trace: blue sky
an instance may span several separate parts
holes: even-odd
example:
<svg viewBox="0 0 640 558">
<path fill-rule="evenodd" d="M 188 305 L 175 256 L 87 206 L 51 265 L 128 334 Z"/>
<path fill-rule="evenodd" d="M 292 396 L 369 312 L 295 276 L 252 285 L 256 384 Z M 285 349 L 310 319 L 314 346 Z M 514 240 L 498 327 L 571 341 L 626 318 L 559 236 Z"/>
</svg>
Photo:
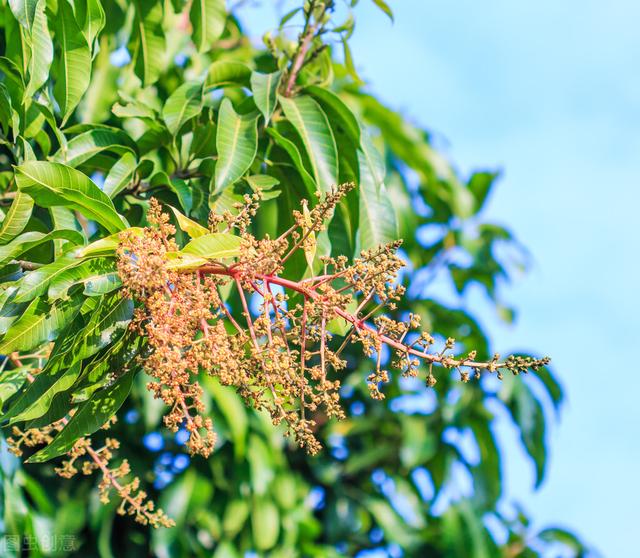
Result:
<svg viewBox="0 0 640 558">
<path fill-rule="evenodd" d="M 638 427 L 640 423 L 634 350 L 640 334 L 640 298 L 637 291 L 640 266 L 638 255 L 640 187 L 640 32 L 640 3 L 629 1 L 551 0 L 407 0 L 391 2 L 396 17 L 394 25 L 367 0 L 361 0 L 356 10 L 357 25 L 352 45 L 356 65 L 375 93 L 412 120 L 436 132 L 439 142 L 463 173 L 482 168 L 501 168 L 504 173 L 487 209 L 486 217 L 507 224 L 533 253 L 531 273 L 509 288 L 504 295 L 519 311 L 513 328 L 500 323 L 488 306 L 472 294 L 467 303 L 478 310 L 500 353 L 525 347 L 550 354 L 567 391 L 568 401 L 550 437 L 551 464 L 547 480 L 538 492 L 532 493 L 533 470 L 518 451 L 515 436 L 506 423 L 499 429 L 507 445 L 506 478 L 509 494 L 525 503 L 538 524 L 558 523 L 575 528 L 607 556 L 625 558 L 639 555 L 635 543 L 636 505 L 640 500 Z M 253 19 L 252 29 L 265 29 L 265 13 Z"/>
</svg>

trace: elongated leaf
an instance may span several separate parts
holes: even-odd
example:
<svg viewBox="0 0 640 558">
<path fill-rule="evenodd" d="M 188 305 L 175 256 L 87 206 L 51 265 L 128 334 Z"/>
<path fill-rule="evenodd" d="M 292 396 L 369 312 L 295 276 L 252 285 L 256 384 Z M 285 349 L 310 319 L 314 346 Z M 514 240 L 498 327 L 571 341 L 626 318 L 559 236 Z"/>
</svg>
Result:
<svg viewBox="0 0 640 558">
<path fill-rule="evenodd" d="M 18 191 L 4 219 L 0 228 L 0 244 L 5 244 L 22 232 L 30 219 L 34 203 L 33 198 L 25 193 Z"/>
<path fill-rule="evenodd" d="M 360 124 L 351 110 L 338 95 L 327 89 L 317 86 L 310 86 L 305 88 L 305 92 L 311 95 L 323 108 L 326 107 L 331 109 L 339 116 L 340 122 L 348 136 L 357 146 L 360 142 L 361 136 Z"/>
<path fill-rule="evenodd" d="M 76 12 L 77 20 L 81 27 L 88 43 L 92 49 L 96 38 L 105 25 L 105 13 L 100 0 L 74 0 L 74 4 Z"/>
<path fill-rule="evenodd" d="M 94 297 L 101 296 L 111 292 L 121 287 L 122 283 L 118 272 L 115 271 L 110 272 L 88 278 L 87 280 L 83 280 L 84 288 L 83 294 L 87 296 Z"/>
<path fill-rule="evenodd" d="M 264 497 L 255 497 L 251 511 L 251 516 L 253 539 L 255 545 L 258 550 L 267 550 L 273 547 L 277 542 L 280 530 L 280 521 L 278 509 L 271 499 Z"/>
<path fill-rule="evenodd" d="M 10 286 L 0 292 L 0 336 L 4 336 L 7 331 L 13 323 L 17 321 L 23 314 L 29 303 L 17 303 L 14 301 L 15 295 L 17 290 L 15 286 Z"/>
<path fill-rule="evenodd" d="M 65 207 L 60 206 L 50 207 L 49 210 L 53 226 L 55 230 L 61 230 L 65 229 L 70 230 L 74 230 L 81 233 L 82 229 L 73 211 Z M 63 239 L 54 239 L 55 256 L 58 257 L 64 253 L 64 248 L 68 243 L 70 241 Z M 83 237 L 83 244 L 84 242 L 84 235 Z"/>
<path fill-rule="evenodd" d="M 500 453 L 494 436 L 492 432 L 488 421 L 483 417 L 474 418 L 469 423 L 477 444 L 480 454 L 478 464 L 471 469 L 474 482 L 474 498 L 481 502 L 484 506 L 493 507 L 502 494 L 502 471 Z"/>
<path fill-rule="evenodd" d="M 125 152 L 122 156 L 111 168 L 105 179 L 102 189 L 104 193 L 113 199 L 118 193 L 125 189 L 132 179 L 137 166 L 137 159 L 131 152 Z"/>
<path fill-rule="evenodd" d="M 269 175 L 256 174 L 244 177 L 246 181 L 254 192 L 259 192 L 261 196 L 261 200 L 265 201 L 276 198 L 280 195 L 281 191 L 280 189 L 275 189 L 273 188 L 281 182 L 277 179 Z"/>
<path fill-rule="evenodd" d="M 125 330 L 111 345 L 106 351 L 100 352 L 84 366 L 82 375 L 73 392 L 73 402 L 82 402 L 88 400 L 97 390 L 102 389 L 109 384 L 114 375 L 120 374 L 125 369 L 131 365 L 137 370 L 134 360 L 139 351 L 142 341 L 141 336 L 128 335 Z"/>
<path fill-rule="evenodd" d="M 4 403 L 17 393 L 27 380 L 27 375 L 29 371 L 29 367 L 20 367 L 10 370 L 6 370 L 0 373 L 0 410 L 2 410 Z"/>
<path fill-rule="evenodd" d="M 313 177 L 309 173 L 304 164 L 303 158 L 297 145 L 273 128 L 267 128 L 267 133 L 274 139 L 275 143 L 286 151 L 300 175 L 309 195 L 314 196 L 317 191 L 317 187 Z"/>
<path fill-rule="evenodd" d="M 279 71 L 271 73 L 265 74 L 253 71 L 251 75 L 251 87 L 256 105 L 264 117 L 266 125 L 268 123 L 275 108 L 277 99 L 277 92 L 283 73 Z"/>
<path fill-rule="evenodd" d="M 241 238 L 229 233 L 211 233 L 193 239 L 183 248 L 182 253 L 198 256 L 208 259 L 216 260 L 220 259 L 238 257 L 241 244 Z"/>
<path fill-rule="evenodd" d="M 11 97 L 5 84 L 0 82 L 0 126 L 5 137 L 9 137 L 11 131 L 16 135 L 19 131 L 19 116 L 13 107 Z"/>
<path fill-rule="evenodd" d="M 87 39 L 76 19 L 73 9 L 67 0 L 58 0 L 58 12 L 55 19 L 56 41 L 60 46 L 60 51 L 56 59 L 56 80 L 54 88 L 54 96 L 60 107 L 63 125 L 81 99 L 89 84 L 91 73 L 91 53 Z"/>
<path fill-rule="evenodd" d="M 78 296 L 67 301 L 61 301 L 51 306 L 39 298 L 33 301 L 18 320 L 14 322 L 5 335 L 3 340 L 0 344 L 0 354 L 5 354 L 15 351 L 26 351 L 34 348 L 45 342 L 54 340 L 57 335 L 64 327 L 78 312 L 82 302 Z"/>
<path fill-rule="evenodd" d="M 391 21 L 394 21 L 394 18 L 393 13 L 391 9 L 385 1 L 386 0 L 372 0 L 377 7 L 381 10 L 388 16 Z"/>
<path fill-rule="evenodd" d="M 224 30 L 226 21 L 225 0 L 193 0 L 190 12 L 190 18 L 193 29 L 193 40 L 199 51 L 202 52 L 209 50 L 214 42 L 219 39 Z"/>
<path fill-rule="evenodd" d="M 104 256 L 115 256 L 116 250 L 120 241 L 120 233 L 115 233 L 115 234 L 105 237 L 93 242 L 87 246 L 76 251 L 76 255 L 78 258 L 82 258 Z M 141 236 L 144 230 L 140 227 L 129 227 L 126 232 L 130 234 Z"/>
<path fill-rule="evenodd" d="M 135 32 L 132 34 L 133 42 L 132 48 L 135 73 L 142 81 L 145 87 L 156 81 L 164 65 L 165 47 L 165 38 L 162 26 L 163 14 L 163 4 L 154 0 L 133 0 L 133 4 L 135 8 L 134 28 Z"/>
<path fill-rule="evenodd" d="M 81 336 L 72 349 L 74 358 L 80 360 L 89 357 L 113 342 L 129 324 L 133 314 L 133 301 L 116 293 L 104 297 L 92 315 Z"/>
<path fill-rule="evenodd" d="M 543 482 L 546 469 L 546 426 L 543 409 L 539 401 L 526 383 L 521 381 L 512 380 L 504 385 L 499 395 L 510 413 L 519 430 L 521 440 L 526 451 L 534 462 L 536 473 L 536 489 Z"/>
<path fill-rule="evenodd" d="M 301 137 L 308 158 L 311 166 L 311 173 L 319 189 L 325 192 L 338 183 L 338 164 L 336 143 L 326 115 L 315 100 L 308 96 L 300 96 L 293 98 L 280 97 L 280 103 L 286 116 Z"/>
<path fill-rule="evenodd" d="M 193 203 L 193 189 L 188 181 L 179 178 L 171 177 L 164 171 L 159 171 L 152 176 L 149 182 L 152 187 L 161 186 L 166 186 L 167 188 L 175 193 L 183 209 L 188 213 L 191 211 Z"/>
<path fill-rule="evenodd" d="M 114 128 L 100 127 L 82 133 L 69 140 L 65 148 L 60 150 L 54 155 L 53 160 L 60 163 L 63 163 L 71 167 L 76 167 L 100 153 L 105 151 L 109 151 L 119 154 L 134 154 L 136 150 L 135 144 L 127 134 L 120 130 Z"/>
<path fill-rule="evenodd" d="M 50 371 L 44 371 L 36 376 L 34 381 L 14 404 L 4 418 L 8 418 L 10 424 L 36 419 L 47 413 L 54 398 L 58 394 L 71 388 L 80 375 L 81 369 L 80 361 L 68 367 L 55 367 Z"/>
<path fill-rule="evenodd" d="M 209 69 L 205 83 L 206 89 L 211 89 L 222 86 L 235 85 L 246 87 L 250 87 L 251 69 L 241 62 L 223 60 L 212 63 Z"/>
<path fill-rule="evenodd" d="M 179 228 L 189 235 L 192 238 L 197 238 L 209 234 L 210 230 L 187 217 L 174 207 L 169 206 L 176 218 Z"/>
<path fill-rule="evenodd" d="M 51 64 L 53 60 L 53 46 L 45 12 L 46 6 L 46 0 L 38 0 L 37 5 L 35 9 L 33 21 L 30 31 L 31 45 L 31 57 L 29 63 L 29 80 L 24 95 L 25 99 L 31 97 L 47 81 Z"/>
<path fill-rule="evenodd" d="M 74 253 L 68 253 L 50 263 L 28 273 L 19 281 L 16 284 L 18 290 L 14 300 L 17 303 L 30 301 L 46 292 L 50 284 L 66 274 L 69 270 L 82 264 L 82 260 L 77 258 Z"/>
<path fill-rule="evenodd" d="M 43 462 L 60 455 L 70 450 L 79 438 L 91 435 L 105 424 L 117 411 L 128 396 L 134 374 L 132 372 L 128 372 L 109 387 L 96 393 L 85 403 L 77 411 L 66 426 L 54 439 L 50 444 L 32 456 L 27 462 L 34 463 Z"/>
<path fill-rule="evenodd" d="M 562 386 L 557 379 L 547 367 L 543 367 L 536 371 L 535 376 L 544 386 L 551 400 L 556 412 L 560 412 L 559 411 L 564 399 L 564 391 Z"/>
<path fill-rule="evenodd" d="M 77 210 L 86 217 L 99 223 L 112 233 L 123 230 L 127 225 L 123 218 L 117 213 L 109 197 L 105 194 L 84 174 L 70 167 L 57 163 L 31 161 L 16 168 L 16 181 L 20 190 L 38 199 L 38 204 L 43 207 L 62 206 Z"/>
<path fill-rule="evenodd" d="M 370 249 L 397 239 L 398 232 L 395 211 L 383 182 L 385 174 L 384 162 L 367 135 L 363 133 L 361 145 L 362 149 L 358 150 L 359 182 L 359 233 L 360 245 L 362 249 Z"/>
<path fill-rule="evenodd" d="M 258 142 L 257 127 L 257 115 L 237 115 L 229 99 L 225 98 L 222 102 L 220 109 L 216 139 L 216 143 L 218 154 L 218 159 L 215 170 L 215 184 L 214 193 L 220 192 L 238 180 L 250 167 L 256 155 Z"/>
<path fill-rule="evenodd" d="M 0 264 L 15 258 L 21 254 L 41 244 L 57 239 L 64 239 L 76 244 L 84 244 L 84 238 L 82 234 L 74 230 L 63 229 L 53 231 L 49 233 L 44 233 L 35 231 L 24 233 L 0 248 Z"/>
<path fill-rule="evenodd" d="M 583 558 L 586 554 L 588 550 L 576 536 L 576 535 L 562 528 L 547 528 L 538 533 L 537 537 L 542 540 L 549 543 L 559 543 L 574 551 L 579 558 Z"/>
<path fill-rule="evenodd" d="M 249 421 L 247 410 L 240 397 L 231 386 L 224 386 L 220 384 L 218 380 L 208 376 L 205 381 L 214 399 L 216 407 L 218 408 L 224 417 L 232 437 L 234 453 L 238 458 L 244 458 L 247 442 L 247 435 L 249 427 Z"/>
<path fill-rule="evenodd" d="M 76 265 L 72 266 L 64 270 L 64 271 L 49 278 L 47 292 L 50 301 L 60 298 L 65 298 L 69 289 L 73 286 L 79 284 L 83 284 L 86 290 L 95 292 L 97 287 L 99 289 L 104 287 L 98 286 L 105 276 L 110 277 L 116 272 L 115 261 L 110 258 L 93 258 Z M 64 259 L 62 256 L 59 260 Z"/>
<path fill-rule="evenodd" d="M 208 259 L 204 257 L 192 254 L 179 252 L 170 252 L 165 256 L 167 257 L 166 268 L 172 270 L 194 270 L 206 264 L 210 263 Z"/>
<path fill-rule="evenodd" d="M 39 0 L 9 0 L 9 6 L 15 18 L 19 21 L 22 26 L 28 30 L 32 28 L 35 17 L 36 8 Z"/>
<path fill-rule="evenodd" d="M 175 136 L 178 132 L 184 123 L 200 113 L 202 106 L 202 95 L 203 87 L 201 83 L 195 82 L 186 82 L 176 89 L 167 100 L 163 109 L 162 116 L 170 132 Z"/>
</svg>

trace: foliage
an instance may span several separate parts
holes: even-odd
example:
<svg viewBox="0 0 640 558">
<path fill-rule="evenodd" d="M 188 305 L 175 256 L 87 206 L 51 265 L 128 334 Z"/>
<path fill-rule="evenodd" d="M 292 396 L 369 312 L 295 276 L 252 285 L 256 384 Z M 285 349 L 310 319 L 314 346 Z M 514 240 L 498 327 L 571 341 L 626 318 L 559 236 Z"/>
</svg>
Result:
<svg viewBox="0 0 640 558">
<path fill-rule="evenodd" d="M 471 285 L 481 285 L 500 313 L 510 315 L 499 299 L 499 286 L 520 264 L 523 254 L 507 229 L 482 220 L 481 211 L 498 175 L 481 171 L 464 180 L 432 146 L 428 134 L 376 99 L 359 79 L 347 44 L 355 23 L 328 1 L 312 0 L 289 12 L 256 48 L 222 0 L 73 0 L 1 0 L 0 5 L 0 186 L 3 217 L 0 227 L 0 353 L 6 355 L 0 369 L 2 423 L 15 453 L 29 452 L 24 466 L 2 446 L 2 527 L 7 536 L 35 544 L 30 555 L 72 555 L 73 551 L 51 543 L 70 536 L 81 556 L 241 556 L 249 550 L 267 556 L 338 556 L 383 546 L 391 556 L 536 556 L 558 543 L 579 556 L 587 552 L 577 538 L 560 528 L 533 531 L 522 511 L 504 513 L 500 448 L 491 425 L 498 406 L 510 413 L 541 484 L 545 475 L 547 417 L 537 392 L 558 409 L 563 392 L 545 362 L 521 356 L 504 362 L 509 371 L 538 368 L 536 376 L 466 382 L 464 366 L 494 372 L 501 366 L 476 319 L 461 308 L 450 308 L 429 297 L 428 286 L 436 275 L 446 274 L 460 295 Z M 306 350 L 305 331 L 321 345 L 318 359 L 330 354 L 323 342 L 358 331 L 372 360 L 348 343 L 341 356 L 347 368 L 331 378 L 327 407 L 334 416 L 338 387 L 347 415 L 342 421 L 326 420 L 315 401 L 298 440 L 318 450 L 311 438 L 329 447 L 312 458 L 283 439 L 284 421 L 272 414 L 286 383 L 269 379 L 264 362 L 242 361 L 243 373 L 261 378 L 259 394 L 218 374 L 197 373 L 202 357 L 185 367 L 198 381 L 175 376 L 139 313 L 174 297 L 183 281 L 242 261 L 245 275 L 215 285 L 219 311 L 231 313 L 226 323 L 207 313 L 195 322 L 201 336 L 217 326 L 212 349 L 234 336 L 229 324 L 263 318 L 259 337 L 264 347 L 274 327 L 297 327 L 298 354 Z M 418 323 L 438 336 L 420 346 L 430 388 L 410 374 L 382 373 L 390 358 L 381 344 L 401 344 L 401 324 L 383 339 L 380 325 Z M 376 261 L 386 280 L 374 284 L 351 282 L 352 298 L 332 298 L 343 286 L 329 280 L 322 294 L 332 302 L 326 315 L 303 282 L 316 282 L 333 265 L 331 276 L 359 266 L 382 245 L 386 264 Z M 288 315 L 272 324 L 263 287 L 291 288 Z M 247 257 L 251 247 L 277 263 L 277 271 L 262 276 L 249 301 L 243 297 L 263 262 Z M 363 304 L 394 302 L 366 333 L 357 295 Z M 175 527 L 150 530 L 118 516 L 118 509 L 158 526 L 174 521 Z M 249 334 L 216 367 L 228 366 L 254 340 Z M 409 403 L 434 402 L 422 417 L 405 411 Z M 211 417 L 219 438 L 197 438 Z M 173 412 L 183 388 L 192 407 Z M 203 308 L 193 294 L 181 317 Z M 308 309 L 315 329 L 294 325 Z M 456 490 L 462 473 L 474 481 L 469 491 Z M 367 398 L 388 375 L 378 402 Z M 316 366 L 309 364 L 314 382 L 327 382 Z M 462 358 L 449 355 L 456 337 Z M 98 488 L 89 474 L 97 470 L 103 476 Z M 159 383 L 152 394 L 145 386 L 153 376 Z M 392 14 L 386 2 L 374 0 L 383 13 Z M 151 313 L 152 324 L 172 314 Z M 399 256 L 394 253 L 398 236 L 404 240 Z M 170 329 L 191 325 L 165 320 Z M 212 456 L 190 458 L 185 449 Z M 441 344 L 443 351 L 428 350 L 433 341 Z M 398 256 L 409 265 L 399 274 Z M 508 248 L 514 260 L 499 257 Z M 159 214 L 154 199 L 169 213 Z"/>
</svg>

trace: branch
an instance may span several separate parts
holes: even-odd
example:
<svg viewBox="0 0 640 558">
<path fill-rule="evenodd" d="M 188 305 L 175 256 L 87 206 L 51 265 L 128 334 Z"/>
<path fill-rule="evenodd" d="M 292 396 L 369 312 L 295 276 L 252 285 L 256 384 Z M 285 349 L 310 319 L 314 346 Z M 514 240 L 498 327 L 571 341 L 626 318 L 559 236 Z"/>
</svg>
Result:
<svg viewBox="0 0 640 558">
<path fill-rule="evenodd" d="M 307 54 L 317 30 L 317 24 L 312 24 L 311 19 L 313 16 L 314 2 L 312 1 L 309 6 L 309 10 L 299 44 L 288 71 L 288 76 L 284 92 L 285 97 L 291 97 L 299 73 L 304 65 Z"/>
</svg>

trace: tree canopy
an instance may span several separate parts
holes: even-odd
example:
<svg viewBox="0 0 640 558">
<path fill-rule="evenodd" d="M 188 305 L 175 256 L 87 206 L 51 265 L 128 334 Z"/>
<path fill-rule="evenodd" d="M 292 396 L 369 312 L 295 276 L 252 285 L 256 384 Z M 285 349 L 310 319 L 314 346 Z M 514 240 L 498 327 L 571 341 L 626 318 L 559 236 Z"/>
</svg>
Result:
<svg viewBox="0 0 640 558">
<path fill-rule="evenodd" d="M 492 425 L 498 406 L 510 413 L 540 486 L 546 474 L 549 408 L 560 409 L 564 394 L 546 359 L 521 353 L 503 359 L 494 352 L 476 317 L 465 310 L 461 297 L 471 285 L 480 286 L 505 320 L 512 315 L 501 299 L 501 287 L 527 261 L 523 250 L 507 228 L 484 220 L 483 209 L 500 173 L 486 169 L 463 177 L 432 144 L 430 134 L 378 99 L 357 73 L 349 47 L 359 1 L 307 0 L 288 13 L 258 42 L 248 35 L 225 0 L 1 0 L 0 5 L 0 349 L 1 468 L 0 503 L 3 555 L 116 557 L 365 556 L 376 549 L 390 556 L 539 556 L 559 547 L 577 557 L 588 552 L 574 534 L 559 527 L 533 529 L 525 512 L 505 499 L 502 483 L 502 453 Z M 448 277 L 461 299 L 453 308 L 433 297 L 429 288 L 436 275 Z M 394 17 L 384 0 L 373 0 L 383 16 Z"/>
</svg>

